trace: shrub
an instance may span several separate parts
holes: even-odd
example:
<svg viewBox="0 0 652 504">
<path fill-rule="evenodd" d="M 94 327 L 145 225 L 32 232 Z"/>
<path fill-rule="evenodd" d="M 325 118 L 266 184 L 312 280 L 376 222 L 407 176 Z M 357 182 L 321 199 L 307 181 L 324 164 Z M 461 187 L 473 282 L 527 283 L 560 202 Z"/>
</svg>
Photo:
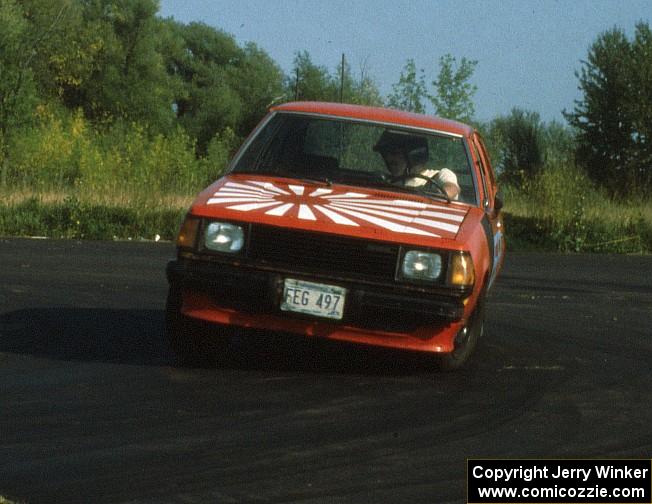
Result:
<svg viewBox="0 0 652 504">
<path fill-rule="evenodd" d="M 204 185 L 220 177 L 225 170 L 235 148 L 239 142 L 234 132 L 230 128 L 226 128 L 223 132 L 216 134 L 209 143 L 206 156 L 202 161 L 202 170 L 197 172 L 203 178 L 197 181 L 200 185 Z"/>
<path fill-rule="evenodd" d="M 121 121 L 93 127 L 79 111 L 73 114 L 57 112 L 41 107 L 38 124 L 15 133 L 9 144 L 6 174 L 3 169 L 3 189 L 30 190 L 38 194 L 57 193 L 74 196 L 84 201 L 106 202 L 121 198 L 140 204 L 154 205 L 160 202 L 161 194 L 180 195 L 194 194 L 223 170 L 234 139 L 231 130 L 216 138 L 208 160 L 198 160 L 195 155 L 195 143 L 180 126 L 168 134 L 151 134 L 140 124 Z"/>
<path fill-rule="evenodd" d="M 538 175 L 521 186 L 509 185 L 503 189 L 507 206 L 506 225 L 508 238 L 513 235 L 517 244 L 566 252 L 643 252 L 652 250 L 652 223 L 646 220 L 641 212 L 642 202 L 623 203 L 610 199 L 604 191 L 596 187 L 583 170 L 570 164 L 558 164 L 547 167 Z"/>
<path fill-rule="evenodd" d="M 57 114 L 43 106 L 39 111 L 39 121 L 37 125 L 19 130 L 8 140 L 9 146 L 7 184 L 23 187 L 50 188 L 73 187 L 81 177 L 82 158 L 92 144 L 92 134 L 86 121 L 80 113 L 70 114 Z"/>
</svg>

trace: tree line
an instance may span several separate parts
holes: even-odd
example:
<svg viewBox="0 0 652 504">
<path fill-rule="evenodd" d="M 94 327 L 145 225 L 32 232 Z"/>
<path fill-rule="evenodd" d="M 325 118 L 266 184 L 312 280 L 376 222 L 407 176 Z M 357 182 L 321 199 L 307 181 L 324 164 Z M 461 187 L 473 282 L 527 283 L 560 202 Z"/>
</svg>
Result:
<svg viewBox="0 0 652 504">
<path fill-rule="evenodd" d="M 582 96 L 571 109 L 562 111 L 568 125 L 555 121 L 546 124 L 536 112 L 515 108 L 508 114 L 482 124 L 475 119 L 472 97 L 477 88 L 469 82 L 478 61 L 463 59 L 459 63 L 450 55 L 441 56 L 438 76 L 428 87 L 424 69 L 418 70 L 413 59 L 408 60 L 387 101 L 388 106 L 424 113 L 429 102 L 437 115 L 472 123 L 480 129 L 488 141 L 492 156 L 503 180 L 519 187 L 536 177 L 547 167 L 575 166 L 583 170 L 597 186 L 616 197 L 631 195 L 647 197 L 652 187 L 652 34 L 648 23 L 639 22 L 630 40 L 621 28 L 614 28 L 599 35 L 591 46 L 576 75 Z"/>
<path fill-rule="evenodd" d="M 477 88 L 471 81 L 478 61 L 442 55 L 435 76 L 430 78 L 409 58 L 390 94 L 384 98 L 363 64 L 355 72 L 344 58 L 334 71 L 314 63 L 307 51 L 297 51 L 292 71 L 286 75 L 262 48 L 251 42 L 241 47 L 230 34 L 196 21 L 188 24 L 160 17 L 158 0 L 0 0 L 0 184 L 4 185 L 17 137 L 47 116 L 81 117 L 99 131 L 120 124 L 139 124 L 149 136 L 179 134 L 179 130 L 191 140 L 196 157 L 213 155 L 221 160 L 251 130 L 273 103 L 291 100 L 323 100 L 384 106 L 424 113 L 428 112 L 474 124 L 484 133 L 503 180 L 517 185 L 537 175 L 549 164 L 581 166 L 594 181 L 616 195 L 652 190 L 652 37 L 648 23 L 639 23 L 631 40 L 617 27 L 598 36 L 576 75 L 582 96 L 564 115 L 568 124 L 542 122 L 537 113 L 517 108 L 484 124 L 476 121 L 473 98 Z"/>
</svg>

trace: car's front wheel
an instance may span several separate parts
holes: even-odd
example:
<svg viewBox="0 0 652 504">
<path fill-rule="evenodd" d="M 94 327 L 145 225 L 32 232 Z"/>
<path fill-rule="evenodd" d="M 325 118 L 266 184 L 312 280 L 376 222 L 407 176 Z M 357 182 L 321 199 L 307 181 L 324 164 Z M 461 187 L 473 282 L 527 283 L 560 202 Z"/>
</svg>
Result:
<svg viewBox="0 0 652 504">
<path fill-rule="evenodd" d="M 456 335 L 453 352 L 437 355 L 438 364 L 440 368 L 445 371 L 455 370 L 461 368 L 469 359 L 479 340 L 483 333 L 485 314 L 485 293 L 483 292 L 478 300 L 474 311 L 465 327 Z"/>
</svg>

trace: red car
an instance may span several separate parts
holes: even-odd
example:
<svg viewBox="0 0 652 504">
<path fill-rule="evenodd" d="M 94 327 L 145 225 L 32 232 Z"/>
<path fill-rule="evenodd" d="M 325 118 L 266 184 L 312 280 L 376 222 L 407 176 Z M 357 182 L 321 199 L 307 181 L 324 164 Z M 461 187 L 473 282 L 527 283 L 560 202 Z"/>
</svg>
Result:
<svg viewBox="0 0 652 504">
<path fill-rule="evenodd" d="M 428 116 L 380 108 L 331 103 L 299 102 L 273 107 L 235 155 L 224 176 L 200 193 L 186 216 L 177 240 L 178 257 L 168 264 L 169 291 L 166 324 L 173 349 L 184 363 L 197 362 L 236 332 L 251 328 L 385 347 L 431 353 L 445 369 L 456 369 L 467 360 L 483 330 L 485 299 L 501 267 L 504 255 L 503 227 L 495 178 L 480 135 L 468 125 Z"/>
</svg>

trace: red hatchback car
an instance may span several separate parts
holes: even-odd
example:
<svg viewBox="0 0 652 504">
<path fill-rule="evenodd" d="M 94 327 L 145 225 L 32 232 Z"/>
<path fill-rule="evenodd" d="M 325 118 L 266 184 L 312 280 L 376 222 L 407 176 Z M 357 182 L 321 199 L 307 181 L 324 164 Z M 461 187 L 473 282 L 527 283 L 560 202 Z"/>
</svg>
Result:
<svg viewBox="0 0 652 504">
<path fill-rule="evenodd" d="M 235 155 L 224 176 L 200 193 L 186 216 L 177 240 L 178 257 L 167 265 L 169 285 L 166 328 L 174 351 L 187 364 L 200 362 L 208 350 L 217 348 L 236 332 L 251 328 L 392 348 L 432 353 L 444 369 L 456 369 L 467 360 L 483 330 L 486 298 L 504 259 L 503 226 L 495 178 L 480 135 L 470 127 L 458 122 L 394 110 L 342 104 L 299 102 L 273 107 Z"/>
</svg>

